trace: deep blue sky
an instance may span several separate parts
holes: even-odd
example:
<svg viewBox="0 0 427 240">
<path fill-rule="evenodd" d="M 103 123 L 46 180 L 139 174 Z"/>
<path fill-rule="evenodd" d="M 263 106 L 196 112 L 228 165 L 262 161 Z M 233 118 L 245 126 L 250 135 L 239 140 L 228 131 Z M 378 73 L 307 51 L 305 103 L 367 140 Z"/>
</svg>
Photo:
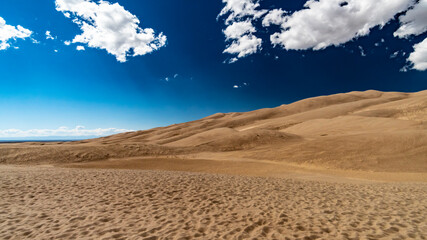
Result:
<svg viewBox="0 0 427 240">
<path fill-rule="evenodd" d="M 163 32 L 168 38 L 166 46 L 144 56 L 130 57 L 126 63 L 120 63 L 104 50 L 86 47 L 86 51 L 76 51 L 75 46 L 64 46 L 63 41 L 72 39 L 82 31 L 76 25 L 55 9 L 54 0 L 15 0 L 0 2 L 0 16 L 6 20 L 7 24 L 20 25 L 33 31 L 33 38 L 39 40 L 41 44 L 34 44 L 29 40 L 17 40 L 15 44 L 19 49 L 12 48 L 0 52 L 0 129 L 53 129 L 63 126 L 73 127 L 79 125 L 89 128 L 107 128 L 144 129 L 197 119 L 218 112 L 246 111 L 285 104 L 309 97 L 359 90 L 374 89 L 384 91 L 400 91 L 409 92 L 427 89 L 427 72 L 413 70 L 406 72 L 398 71 L 405 65 L 406 57 L 389 58 L 392 53 L 399 50 L 411 52 L 413 43 L 425 38 L 425 34 L 408 40 L 393 38 L 393 33 L 398 27 L 398 21 L 391 22 L 382 29 L 374 28 L 367 37 L 362 37 L 339 47 L 331 47 L 318 51 L 288 51 L 265 44 L 261 52 L 244 58 L 233 64 L 222 63 L 231 56 L 222 53 L 226 45 L 222 31 L 224 27 L 223 21 L 216 19 L 224 4 L 219 0 L 202 1 L 170 0 L 146 1 L 129 0 L 109 1 L 117 2 L 140 19 L 140 26 L 153 28 L 157 32 Z M 281 7 L 287 10 L 299 9 L 305 1 L 262 1 L 263 6 Z M 48 29 L 57 40 L 46 40 L 44 34 Z M 263 32 L 263 42 L 268 42 L 269 32 Z M 366 56 L 361 56 L 359 46 L 363 46 Z M 380 46 L 374 45 L 384 39 Z M 234 85 L 243 86 L 235 90 Z"/>
</svg>

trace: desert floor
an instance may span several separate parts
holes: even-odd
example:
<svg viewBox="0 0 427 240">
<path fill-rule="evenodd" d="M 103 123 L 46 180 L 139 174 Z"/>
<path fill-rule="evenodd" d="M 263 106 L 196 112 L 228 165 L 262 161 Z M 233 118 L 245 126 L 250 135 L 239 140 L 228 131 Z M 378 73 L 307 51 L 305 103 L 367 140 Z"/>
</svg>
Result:
<svg viewBox="0 0 427 240">
<path fill-rule="evenodd" d="M 0 239 L 323 239 L 427 239 L 427 90 L 415 93 L 381 92 L 371 90 L 316 97 L 281 106 L 240 113 L 219 113 L 194 121 L 151 129 L 74 142 L 35 142 L 0 144 Z"/>
<path fill-rule="evenodd" d="M 50 166 L 22 166 L 0 165 L 0 239 L 427 239 L 427 183 L 418 182 L 390 182 L 364 181 L 334 176 L 326 178 L 308 174 L 283 174 L 279 177 L 263 177 L 205 173 L 147 170 L 65 168 Z"/>
</svg>

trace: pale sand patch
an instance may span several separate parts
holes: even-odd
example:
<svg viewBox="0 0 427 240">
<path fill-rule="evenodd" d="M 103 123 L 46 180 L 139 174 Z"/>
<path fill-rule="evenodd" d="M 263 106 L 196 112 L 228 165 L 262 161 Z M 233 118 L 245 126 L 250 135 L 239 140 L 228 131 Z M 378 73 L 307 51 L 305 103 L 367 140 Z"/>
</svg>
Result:
<svg viewBox="0 0 427 240">
<path fill-rule="evenodd" d="M 0 165 L 0 239 L 253 239 L 425 239 L 427 235 L 427 185 L 423 183 L 340 183 L 328 181 L 220 175 L 215 174 L 132 170 L 82 169 L 71 169 L 51 167 L 10 166 Z"/>
</svg>

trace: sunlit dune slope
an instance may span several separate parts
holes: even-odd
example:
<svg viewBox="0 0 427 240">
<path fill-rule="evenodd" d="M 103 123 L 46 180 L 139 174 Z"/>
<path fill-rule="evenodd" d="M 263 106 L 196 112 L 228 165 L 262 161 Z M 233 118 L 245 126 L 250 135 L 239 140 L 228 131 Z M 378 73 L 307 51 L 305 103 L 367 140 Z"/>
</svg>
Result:
<svg viewBox="0 0 427 240">
<path fill-rule="evenodd" d="M 242 113 L 219 113 L 199 120 L 142 131 L 126 133 L 95 139 L 70 143 L 28 144 L 0 144 L 0 163 L 37 163 L 80 162 L 140 156 L 169 156 L 196 157 L 200 153 L 212 152 L 218 154 L 227 152 L 228 156 L 259 160 L 267 160 L 342 169 L 394 172 L 427 172 L 427 91 L 414 93 L 382 92 L 370 90 L 363 92 L 355 92 L 310 98 L 287 105 Z"/>
</svg>

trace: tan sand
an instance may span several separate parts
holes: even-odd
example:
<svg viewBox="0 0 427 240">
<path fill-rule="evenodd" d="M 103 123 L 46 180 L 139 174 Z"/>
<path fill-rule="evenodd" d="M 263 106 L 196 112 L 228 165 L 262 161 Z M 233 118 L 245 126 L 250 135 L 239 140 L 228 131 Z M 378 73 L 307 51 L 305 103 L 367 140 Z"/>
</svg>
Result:
<svg viewBox="0 0 427 240">
<path fill-rule="evenodd" d="M 427 173 L 427 91 L 412 93 L 365 91 L 324 96 L 302 100 L 288 105 L 242 113 L 216 114 L 199 120 L 143 131 L 119 134 L 107 137 L 70 143 L 46 143 L 0 144 L 0 163 L 13 164 L 55 164 L 98 161 L 104 160 L 135 157 L 176 157 L 200 159 L 207 153 L 221 158 L 225 152 L 230 158 L 242 158 L 262 161 L 267 160 L 285 163 L 344 170 L 386 172 Z"/>
<path fill-rule="evenodd" d="M 409 93 L 366 91 L 311 98 L 287 105 L 243 113 L 220 113 L 199 120 L 143 131 L 119 134 L 103 138 L 67 143 L 34 143 L 0 144 L 0 239 L 417 239 L 427 239 L 427 92 Z"/>
<path fill-rule="evenodd" d="M 0 171 L 0 239 L 7 239 L 425 239 L 427 235 L 427 188 L 426 184 L 382 183 L 343 183 L 275 178 L 235 176 L 198 173 L 126 170 L 70 169 L 47 167 L 15 167 L 2 165 Z"/>
</svg>

